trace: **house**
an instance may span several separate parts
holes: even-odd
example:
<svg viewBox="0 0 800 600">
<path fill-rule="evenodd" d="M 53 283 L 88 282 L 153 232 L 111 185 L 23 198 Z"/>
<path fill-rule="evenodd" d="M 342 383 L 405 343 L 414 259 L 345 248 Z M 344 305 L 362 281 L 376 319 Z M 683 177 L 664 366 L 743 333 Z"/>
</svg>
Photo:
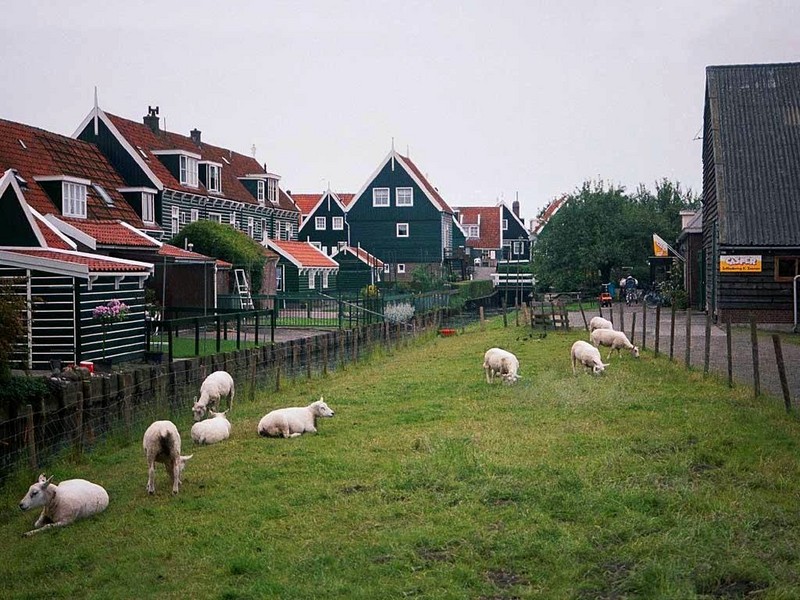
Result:
<svg viewBox="0 0 800 600">
<path fill-rule="evenodd" d="M 698 310 L 703 310 L 705 305 L 705 271 L 703 262 L 704 258 L 702 234 L 702 211 L 681 211 L 680 214 L 682 222 L 681 231 L 677 240 L 677 250 L 684 259 L 683 285 L 688 297 L 689 306 Z"/>
<path fill-rule="evenodd" d="M 410 280 L 414 268 L 421 267 L 443 274 L 446 257 L 453 249 L 453 211 L 423 173 L 409 157 L 402 156 L 392 149 L 381 162 L 347 206 L 347 221 L 350 233 L 349 245 L 364 248 L 385 263 L 389 280 Z"/>
<path fill-rule="evenodd" d="M 339 265 L 339 270 L 337 276 L 337 288 L 339 292 L 359 292 L 369 285 L 378 285 L 381 281 L 384 268 L 384 263 L 376 257 L 360 247 L 345 246 L 332 257 Z"/>
<path fill-rule="evenodd" d="M 496 267 L 499 262 L 528 262 L 530 258 L 530 235 L 519 215 L 519 202 L 515 200 L 510 210 L 502 201 L 494 206 L 468 206 L 455 208 L 457 219 L 466 235 L 466 243 L 477 255 L 482 266 Z"/>
<path fill-rule="evenodd" d="M 267 248 L 277 253 L 279 257 L 276 272 L 276 290 L 279 294 L 316 292 L 329 293 L 336 291 L 336 275 L 339 269 L 338 263 L 308 242 L 266 239 L 263 243 Z"/>
<path fill-rule="evenodd" d="M 75 192 L 74 186 L 92 187 L 91 181 L 60 172 L 37 174 L 35 166 L 30 166 L 34 173 L 30 180 L 24 178 L 16 171 L 8 168 L 0 179 L 0 203 L 4 216 L 0 226 L 0 277 L 11 284 L 26 299 L 29 309 L 25 317 L 26 339 L 19 344 L 15 358 L 21 363 L 35 369 L 48 369 L 53 361 L 76 364 L 83 361 L 108 360 L 130 360 L 142 357 L 145 349 L 145 305 L 144 282 L 152 274 L 153 264 L 115 258 L 77 249 L 77 244 L 59 231 L 36 209 L 28 204 L 28 196 L 41 208 L 45 208 L 45 188 L 71 207 L 71 212 L 81 213 L 86 209 L 88 189 Z M 130 308 L 125 320 L 104 324 L 93 317 L 93 311 L 112 300 L 119 300 Z M 26 137 L 12 140 L 27 150 L 53 139 L 46 132 L 32 136 L 28 130 Z M 37 179 L 49 184 L 56 175 L 62 178 L 62 192 L 55 186 L 39 187 Z"/>
<path fill-rule="evenodd" d="M 742 322 L 753 317 L 761 322 L 793 322 L 793 286 L 800 271 L 800 150 L 800 63 L 711 66 L 706 69 L 703 146 L 703 196 L 702 225 L 705 272 L 705 307 L 720 321 Z"/>
<path fill-rule="evenodd" d="M 353 194 L 338 194 L 328 190 L 322 194 L 289 194 L 301 213 L 301 222 L 298 234 L 298 240 L 310 242 L 328 256 L 333 256 L 341 249 L 349 244 L 349 229 L 346 218 L 346 208 L 353 198 Z"/>
<path fill-rule="evenodd" d="M 270 172 L 253 158 L 203 141 L 200 130 L 194 129 L 186 136 L 162 129 L 157 107 L 151 108 L 140 123 L 108 113 L 95 106 L 80 125 L 73 136 L 97 145 L 126 181 L 130 202 L 141 216 L 146 228 L 162 229 L 164 239 L 176 235 L 185 224 L 202 219 L 229 224 L 260 242 L 266 239 L 296 240 L 300 212 L 287 194 L 279 186 L 280 176 Z"/>
</svg>

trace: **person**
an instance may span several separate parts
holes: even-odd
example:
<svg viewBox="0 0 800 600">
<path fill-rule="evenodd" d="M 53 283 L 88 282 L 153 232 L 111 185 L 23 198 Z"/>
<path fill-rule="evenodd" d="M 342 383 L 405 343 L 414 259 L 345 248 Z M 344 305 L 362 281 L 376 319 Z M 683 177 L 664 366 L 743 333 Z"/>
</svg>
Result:
<svg viewBox="0 0 800 600">
<path fill-rule="evenodd" d="M 626 304 L 630 305 L 631 302 L 635 300 L 636 289 L 638 285 L 638 281 L 631 275 L 628 275 L 625 279 L 624 283 L 625 295 Z"/>
<path fill-rule="evenodd" d="M 624 298 L 626 277 L 622 277 L 619 281 L 619 299 L 621 302 Z"/>
</svg>

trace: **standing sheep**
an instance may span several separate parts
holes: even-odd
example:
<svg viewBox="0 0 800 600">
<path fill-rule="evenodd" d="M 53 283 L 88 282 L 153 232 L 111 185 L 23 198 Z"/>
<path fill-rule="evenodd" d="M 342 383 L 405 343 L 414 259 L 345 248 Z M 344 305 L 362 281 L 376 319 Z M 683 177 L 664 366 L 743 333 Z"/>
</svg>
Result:
<svg viewBox="0 0 800 600">
<path fill-rule="evenodd" d="M 606 329 L 613 330 L 614 328 L 612 322 L 604 318 L 599 316 L 595 316 L 590 320 L 589 327 L 589 331 L 590 333 L 598 329 Z"/>
<path fill-rule="evenodd" d="M 281 436 L 285 438 L 299 436 L 306 432 L 317 432 L 316 425 L 317 417 L 334 417 L 334 411 L 330 409 L 321 396 L 320 400 L 316 401 L 305 407 L 292 407 L 273 410 L 262 418 L 258 425 L 258 435 L 276 437 Z"/>
<path fill-rule="evenodd" d="M 215 371 L 205 378 L 200 389 L 200 398 L 196 398 L 192 408 L 194 421 L 200 421 L 206 413 L 207 407 L 212 406 L 217 409 L 219 401 L 222 396 L 228 397 L 229 402 L 228 409 L 231 409 L 235 391 L 234 381 L 230 374 L 225 371 Z"/>
<path fill-rule="evenodd" d="M 29 536 L 50 528 L 65 526 L 75 521 L 104 511 L 108 506 L 109 498 L 105 489 L 99 485 L 82 479 L 75 479 L 63 481 L 58 485 L 50 483 L 52 477 L 48 479 L 42 474 L 38 477 L 38 482 L 31 485 L 27 493 L 19 503 L 20 509 L 24 511 L 33 508 L 44 507 L 39 517 L 34 524 L 34 529 L 23 534 Z"/>
<path fill-rule="evenodd" d="M 638 358 L 640 354 L 638 347 L 632 344 L 623 332 L 604 329 L 597 329 L 590 334 L 592 344 L 596 347 L 602 346 L 611 347 L 607 359 L 609 359 L 614 350 L 617 350 L 619 356 L 622 348 L 630 350 L 633 357 Z"/>
<path fill-rule="evenodd" d="M 576 374 L 576 364 L 580 363 L 585 367 L 592 369 L 593 374 L 598 374 L 603 373 L 605 368 L 610 365 L 602 363 L 601 357 L 598 349 L 585 341 L 579 340 L 574 343 L 571 348 L 571 358 L 573 374 Z"/>
<path fill-rule="evenodd" d="M 231 431 L 231 424 L 226 415 L 228 411 L 222 412 L 216 412 L 209 410 L 210 418 L 196 423 L 192 426 L 191 433 L 192 440 L 197 444 L 213 444 L 228 439 Z"/>
<path fill-rule="evenodd" d="M 484 359 L 483 366 L 486 376 L 487 383 L 492 383 L 494 378 L 495 374 L 499 375 L 506 383 L 513 383 L 521 377 L 518 375 L 519 365 L 517 357 L 513 354 L 505 350 L 498 348 L 491 348 L 484 354 Z"/>
<path fill-rule="evenodd" d="M 154 480 L 156 462 L 164 463 L 168 475 L 172 483 L 173 494 L 178 494 L 181 482 L 181 475 L 186 463 L 193 455 L 181 456 L 181 437 L 173 422 L 166 420 L 153 422 L 147 429 L 143 438 L 143 445 L 148 465 L 148 475 L 147 492 L 152 495 L 155 491 Z"/>
</svg>

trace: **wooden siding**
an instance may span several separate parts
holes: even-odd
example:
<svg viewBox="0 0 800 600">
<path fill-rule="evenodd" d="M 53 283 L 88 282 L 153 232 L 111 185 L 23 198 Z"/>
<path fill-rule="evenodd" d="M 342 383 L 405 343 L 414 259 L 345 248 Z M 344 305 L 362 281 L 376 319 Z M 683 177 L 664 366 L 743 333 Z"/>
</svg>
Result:
<svg viewBox="0 0 800 600">
<path fill-rule="evenodd" d="M 110 131 L 102 120 L 98 119 L 98 136 L 94 136 L 94 125 L 92 120 L 78 136 L 78 139 L 95 144 L 125 181 L 128 186 L 135 187 L 151 187 L 155 185 L 137 163 L 123 147 Z"/>
<path fill-rule="evenodd" d="M 773 254 L 758 253 L 749 248 L 723 249 L 723 254 L 750 254 L 757 253 L 762 255 L 762 271 L 758 273 L 719 273 L 719 264 L 715 265 L 718 276 L 719 298 L 718 310 L 722 312 L 734 310 L 739 311 L 771 311 L 786 312 L 790 317 L 793 304 L 792 282 L 775 281 L 774 270 L 775 262 Z M 780 257 L 786 254 L 778 253 Z"/>
<path fill-rule="evenodd" d="M 334 259 L 339 263 L 340 267 L 339 271 L 336 277 L 337 287 L 337 291 L 359 291 L 372 283 L 372 278 L 371 273 L 374 269 L 348 252 L 343 252 L 336 255 Z"/>
<path fill-rule="evenodd" d="M 298 241 L 304 241 L 319 242 L 322 247 L 329 250 L 325 253 L 330 256 L 333 249 L 337 248 L 339 242 L 347 242 L 348 238 L 347 233 L 347 224 L 345 221 L 343 230 L 332 230 L 332 221 L 333 217 L 342 217 L 344 222 L 344 212 L 338 204 L 330 198 L 326 198 L 319 206 L 315 212 L 310 215 L 304 223 L 298 234 Z M 316 230 L 315 217 L 325 217 L 326 221 L 326 230 Z"/>
<path fill-rule="evenodd" d="M 78 360 L 98 360 L 103 358 L 103 326 L 92 318 L 92 311 L 99 305 L 107 303 L 110 299 L 118 299 L 129 306 L 130 312 L 126 320 L 106 326 L 105 358 L 114 361 L 133 360 L 141 357 L 145 349 L 145 313 L 144 290 L 139 288 L 138 280 L 124 280 L 119 285 L 119 289 L 115 289 L 113 277 L 100 277 L 89 287 L 88 282 L 80 281 L 78 295 L 80 327 L 78 339 Z"/>
<path fill-rule="evenodd" d="M 702 244 L 705 251 L 705 268 L 706 278 L 705 301 L 706 305 L 712 313 L 716 312 L 718 293 L 718 267 L 716 263 L 717 219 L 717 180 L 714 138 L 719 136 L 719 124 L 712 123 L 710 104 L 717 99 L 709 97 L 707 88 L 704 113 L 703 148 L 702 156 L 703 162 L 703 189 Z"/>
<path fill-rule="evenodd" d="M 39 246 L 39 242 L 31 226 L 26 217 L 20 202 L 17 200 L 15 191 L 10 184 L 0 200 L 4 209 L 2 223 L 0 226 L 0 237 L 4 246 Z"/>
</svg>

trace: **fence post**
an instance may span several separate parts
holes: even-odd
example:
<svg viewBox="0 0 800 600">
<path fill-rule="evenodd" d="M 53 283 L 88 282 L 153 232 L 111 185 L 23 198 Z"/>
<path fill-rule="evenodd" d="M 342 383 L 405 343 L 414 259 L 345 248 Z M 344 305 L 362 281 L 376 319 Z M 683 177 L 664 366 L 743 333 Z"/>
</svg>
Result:
<svg viewBox="0 0 800 600">
<path fill-rule="evenodd" d="M 328 357 L 329 335 L 325 334 L 322 339 L 323 339 L 322 353 L 323 363 L 323 375 L 327 375 L 328 371 Z"/>
<path fill-rule="evenodd" d="M 791 400 L 782 352 L 780 334 L 773 334 L 772 336 L 778 371 L 782 390 L 784 398 L 785 408 L 787 413 L 791 413 Z"/>
<path fill-rule="evenodd" d="M 630 339 L 631 343 L 635 345 L 635 338 L 634 340 L 635 334 L 636 322 L 637 314 L 635 311 L 632 315 L 631 332 L 631 337 Z"/>
<path fill-rule="evenodd" d="M 344 338 L 343 331 L 340 330 L 337 334 L 338 340 L 338 356 L 340 364 L 341 369 L 344 370 L 345 368 L 345 361 L 344 352 L 345 342 Z"/>
<path fill-rule="evenodd" d="M 624 303 L 620 302 L 619 305 L 619 331 L 625 331 L 624 316 Z M 613 314 L 613 303 L 611 310 Z M 633 339 L 631 337 L 631 342 Z"/>
<path fill-rule="evenodd" d="M 274 353 L 275 363 L 275 390 L 276 392 L 280 391 L 281 370 L 283 359 L 283 346 Z"/>
<path fill-rule="evenodd" d="M 670 341 L 669 360 L 672 361 L 674 354 L 675 325 L 676 307 L 674 303 L 672 303 L 671 310 L 670 335 Z"/>
<path fill-rule="evenodd" d="M 759 355 L 756 320 L 755 315 L 751 315 L 750 321 L 753 367 L 754 396 L 757 397 L 760 395 L 760 383 L 759 360 Z"/>
<path fill-rule="evenodd" d="M 579 296 L 578 301 L 578 302 L 580 310 L 584 324 L 585 329 L 588 333 L 589 328 L 585 313 L 580 297 Z"/>
<path fill-rule="evenodd" d="M 215 315 L 216 337 L 216 353 L 220 353 L 221 347 L 221 319 L 220 315 Z"/>
<path fill-rule="evenodd" d="M 506 299 L 504 295 L 501 299 L 501 303 L 503 319 L 504 328 L 507 328 L 508 324 L 507 319 L 507 308 Z"/>
<path fill-rule="evenodd" d="M 312 352 L 312 338 L 310 337 L 306 339 L 306 369 L 307 379 L 311 379 L 312 373 L 312 360 L 311 356 Z"/>
<path fill-rule="evenodd" d="M 691 365 L 691 331 L 692 309 L 687 307 L 686 312 L 685 337 L 685 349 L 686 347 L 685 356 L 685 366 L 688 370 Z"/>
<path fill-rule="evenodd" d="M 727 358 L 728 386 L 733 387 L 732 347 L 731 324 L 730 319 L 726 319 L 726 336 Z"/>
<path fill-rule="evenodd" d="M 296 376 L 296 373 L 299 361 L 299 344 L 294 339 L 290 343 L 292 351 L 292 365 L 291 363 L 292 371 L 292 377 Z"/>
<path fill-rule="evenodd" d="M 195 317 L 194 322 L 194 328 L 195 346 L 194 355 L 197 356 L 200 354 L 200 348 L 199 350 L 200 342 L 200 337 L 199 333 L 200 329 L 199 324 L 199 319 Z"/>
<path fill-rule="evenodd" d="M 255 312 L 254 335 L 254 345 L 258 347 L 259 331 L 259 312 L 257 311 Z"/>
<path fill-rule="evenodd" d="M 352 362 L 358 362 L 358 347 L 359 327 L 355 327 L 357 328 L 352 329 Z"/>
<path fill-rule="evenodd" d="M 659 354 L 660 342 L 660 331 L 661 309 L 661 304 L 656 305 L 655 324 L 655 332 L 654 349 L 655 355 L 657 358 Z"/>
<path fill-rule="evenodd" d="M 712 316 L 710 311 L 706 311 L 705 336 L 704 363 L 704 375 L 708 375 L 709 371 L 710 363 L 710 355 L 711 333 Z"/>
<path fill-rule="evenodd" d="M 74 447 L 75 451 L 78 456 L 82 455 L 83 425 L 84 383 L 82 380 L 77 387 L 76 409 L 76 426 L 74 442 Z"/>
<path fill-rule="evenodd" d="M 36 449 L 34 425 L 33 409 L 31 404 L 27 404 L 25 408 L 26 418 L 24 441 L 29 451 L 29 462 L 32 470 L 36 470 L 38 465 Z"/>
<path fill-rule="evenodd" d="M 238 350 L 240 349 L 241 333 L 241 314 L 237 312 L 236 317 L 236 349 Z"/>
<path fill-rule="evenodd" d="M 643 317 L 642 322 L 642 350 L 646 349 L 647 322 L 647 307 L 646 303 L 642 303 L 642 313 Z"/>
<path fill-rule="evenodd" d="M 483 331 L 485 327 L 484 307 L 480 305 L 479 310 L 480 326 L 480 330 Z"/>
</svg>

